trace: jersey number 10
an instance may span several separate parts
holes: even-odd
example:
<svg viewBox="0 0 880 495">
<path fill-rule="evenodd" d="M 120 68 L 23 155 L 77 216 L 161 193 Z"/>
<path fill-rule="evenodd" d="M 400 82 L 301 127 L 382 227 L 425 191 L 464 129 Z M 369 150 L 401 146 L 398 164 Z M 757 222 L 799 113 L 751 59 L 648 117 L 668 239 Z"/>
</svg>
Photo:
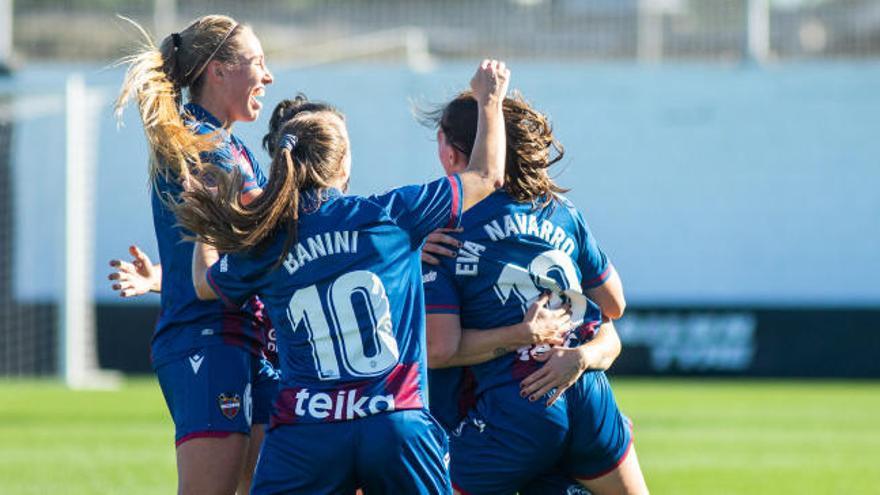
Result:
<svg viewBox="0 0 880 495">
<path fill-rule="evenodd" d="M 389 303 L 384 286 L 378 276 L 371 272 L 362 270 L 347 273 L 336 279 L 326 290 L 323 298 L 315 284 L 295 292 L 289 303 L 288 316 L 295 333 L 301 323 L 307 332 L 318 377 L 322 380 L 335 380 L 341 378 L 340 369 L 341 365 L 351 376 L 368 377 L 381 375 L 397 364 L 399 356 L 398 346 L 393 334 Z M 371 342 L 374 351 L 370 357 L 366 355 L 365 342 Z M 339 360 L 336 351 L 337 344 L 339 352 Z M 325 316 L 330 314 L 332 322 Z"/>
</svg>

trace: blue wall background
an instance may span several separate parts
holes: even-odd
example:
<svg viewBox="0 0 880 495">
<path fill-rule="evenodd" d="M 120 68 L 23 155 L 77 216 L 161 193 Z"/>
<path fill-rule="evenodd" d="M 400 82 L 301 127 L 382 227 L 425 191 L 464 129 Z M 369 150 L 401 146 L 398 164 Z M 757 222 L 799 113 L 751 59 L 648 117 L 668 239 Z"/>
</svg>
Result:
<svg viewBox="0 0 880 495">
<path fill-rule="evenodd" d="M 880 64 L 848 62 L 760 67 L 705 65 L 592 65 L 513 62 L 513 86 L 551 116 L 567 154 L 556 172 L 560 183 L 573 189 L 569 196 L 581 207 L 601 243 L 622 273 L 630 304 L 718 306 L 879 306 L 880 298 Z M 101 110 L 98 158 L 95 281 L 98 300 L 115 300 L 105 281 L 107 259 L 122 256 L 131 241 L 156 255 L 148 197 L 145 144 L 135 109 L 127 109 L 124 127 L 118 130 L 109 107 L 123 73 L 120 69 L 57 65 L 30 67 L 0 84 L 0 90 L 17 94 L 19 122 L 14 135 L 16 293 L 24 300 L 53 300 L 61 284 L 63 227 L 64 114 L 38 111 L 29 95 L 60 95 L 69 72 L 82 71 L 90 87 L 106 90 L 107 102 Z M 335 103 L 347 114 L 354 155 L 352 188 L 354 193 L 370 193 L 439 175 L 433 131 L 420 127 L 412 116 L 411 103 L 441 103 L 468 83 L 472 64 L 442 65 L 430 73 L 415 73 L 400 65 L 363 64 L 301 69 L 274 67 L 276 80 L 267 93 L 263 115 L 258 123 L 237 125 L 235 131 L 256 149 L 273 103 L 298 91 Z M 140 302 L 157 303 L 157 297 L 146 297 Z M 261 163 L 268 166 L 268 158 L 260 151 Z"/>
</svg>

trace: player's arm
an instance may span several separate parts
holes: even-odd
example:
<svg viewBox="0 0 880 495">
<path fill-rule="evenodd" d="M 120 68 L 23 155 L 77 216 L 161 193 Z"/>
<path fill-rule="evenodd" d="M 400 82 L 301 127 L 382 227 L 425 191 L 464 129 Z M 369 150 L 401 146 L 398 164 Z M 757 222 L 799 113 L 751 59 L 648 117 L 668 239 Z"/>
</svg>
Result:
<svg viewBox="0 0 880 495">
<path fill-rule="evenodd" d="M 208 272 L 213 264 L 219 260 L 219 255 L 215 248 L 201 242 L 196 242 L 194 246 L 192 265 L 192 274 L 193 284 L 197 297 L 201 300 L 215 300 L 219 299 L 218 295 L 208 282 Z M 262 188 L 256 187 L 241 193 L 240 199 L 242 204 L 246 206 L 255 200 L 262 192 Z"/>
<path fill-rule="evenodd" d="M 192 262 L 192 276 L 194 289 L 197 296 L 200 300 L 215 300 L 219 297 L 208 282 L 207 274 L 211 266 L 218 261 L 219 255 L 216 250 L 212 247 L 200 242 L 196 242 L 194 246 Z"/>
<path fill-rule="evenodd" d="M 596 336 L 592 339 L 575 348 L 581 356 L 581 361 L 584 371 L 591 370 L 608 370 L 620 354 L 622 350 L 622 344 L 615 327 L 613 323 L 609 321 L 602 324 Z"/>
<path fill-rule="evenodd" d="M 130 245 L 129 250 L 133 260 L 129 262 L 119 259 L 110 260 L 109 264 L 115 270 L 108 275 L 108 279 L 113 281 L 111 288 L 116 291 L 124 298 L 137 296 L 152 292 L 161 292 L 162 273 L 161 264 L 153 264 L 148 256 L 137 245 Z"/>
<path fill-rule="evenodd" d="M 566 309 L 562 308 L 554 310 L 549 309 L 545 306 L 549 300 L 549 294 L 544 294 L 531 305 L 522 322 L 513 325 L 484 330 L 461 329 L 459 314 L 427 314 L 427 328 L 428 362 L 430 368 L 441 368 L 474 365 L 489 361 L 524 346 L 541 343 L 556 345 L 561 344 L 563 334 L 571 325 L 570 316 Z"/>
<path fill-rule="evenodd" d="M 597 335 L 591 340 L 575 348 L 555 347 L 549 352 L 534 356 L 536 360 L 546 361 L 545 365 L 525 378 L 521 383 L 521 395 L 531 401 L 537 400 L 555 389 L 555 391 L 547 401 L 545 405 L 550 406 L 585 372 L 589 370 L 605 370 L 609 368 L 620 354 L 622 347 L 619 337 L 612 322 L 608 321 L 602 324 Z"/>
<path fill-rule="evenodd" d="M 618 319 L 623 316 L 626 305 L 621 278 L 613 267 L 609 266 L 610 274 L 606 280 L 600 286 L 585 290 L 586 295 L 601 308 L 603 315 L 611 319 Z"/>
<path fill-rule="evenodd" d="M 492 60 L 483 60 L 470 82 L 478 108 L 478 122 L 475 142 L 466 170 L 459 175 L 462 186 L 462 212 L 467 210 L 503 185 L 506 148 L 506 138 L 502 104 L 507 91 L 510 73 L 503 62 Z"/>
</svg>

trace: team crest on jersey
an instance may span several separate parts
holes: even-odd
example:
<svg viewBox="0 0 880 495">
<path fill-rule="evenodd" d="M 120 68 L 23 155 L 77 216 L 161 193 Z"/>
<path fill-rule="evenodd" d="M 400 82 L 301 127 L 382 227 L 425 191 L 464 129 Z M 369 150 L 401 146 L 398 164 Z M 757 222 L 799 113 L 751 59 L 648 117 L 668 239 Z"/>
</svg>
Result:
<svg viewBox="0 0 880 495">
<path fill-rule="evenodd" d="M 218 397 L 218 404 L 222 414 L 227 418 L 231 420 L 235 418 L 241 409 L 241 398 L 239 394 L 231 394 L 221 393 Z"/>
<path fill-rule="evenodd" d="M 591 495 L 591 492 L 582 486 L 578 485 L 571 485 L 566 491 L 566 495 Z"/>
<path fill-rule="evenodd" d="M 424 274 L 423 275 L 423 283 L 427 283 L 434 282 L 437 278 L 437 272 L 435 271 L 431 271 Z"/>
</svg>

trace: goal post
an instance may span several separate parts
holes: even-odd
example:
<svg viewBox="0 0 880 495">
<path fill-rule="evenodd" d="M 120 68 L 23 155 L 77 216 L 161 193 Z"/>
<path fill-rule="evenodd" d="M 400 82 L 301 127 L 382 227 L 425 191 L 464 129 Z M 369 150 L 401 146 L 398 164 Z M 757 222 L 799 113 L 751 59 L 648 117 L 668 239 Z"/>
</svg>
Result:
<svg viewBox="0 0 880 495">
<path fill-rule="evenodd" d="M 72 388 L 116 388 L 120 381 L 119 373 L 100 369 L 97 357 L 97 348 L 93 277 L 94 262 L 95 202 L 97 168 L 98 126 L 102 100 L 101 93 L 88 89 L 81 74 L 72 74 L 67 79 L 65 95 L 66 159 L 65 187 L 64 282 L 60 301 L 58 346 L 59 370 L 67 385 Z"/>
</svg>

